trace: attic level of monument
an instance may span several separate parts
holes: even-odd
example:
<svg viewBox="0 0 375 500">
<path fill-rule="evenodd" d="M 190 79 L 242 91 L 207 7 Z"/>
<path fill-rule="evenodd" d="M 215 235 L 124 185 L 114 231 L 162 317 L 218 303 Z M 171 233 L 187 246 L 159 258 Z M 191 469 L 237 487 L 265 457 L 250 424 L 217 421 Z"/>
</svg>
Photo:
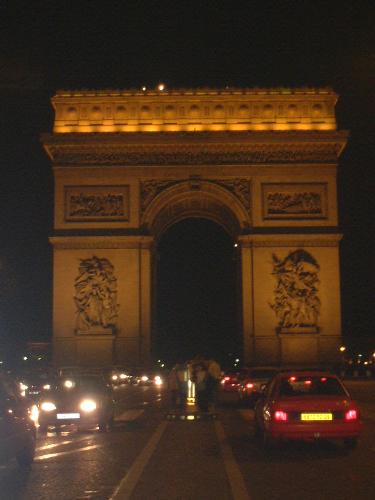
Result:
<svg viewBox="0 0 375 500">
<path fill-rule="evenodd" d="M 335 106 L 338 97 L 331 89 L 198 89 L 190 90 L 139 91 L 135 90 L 81 91 L 60 91 L 51 99 L 55 111 L 54 134 L 66 133 L 115 132 L 170 132 L 229 131 L 336 131 Z"/>
</svg>

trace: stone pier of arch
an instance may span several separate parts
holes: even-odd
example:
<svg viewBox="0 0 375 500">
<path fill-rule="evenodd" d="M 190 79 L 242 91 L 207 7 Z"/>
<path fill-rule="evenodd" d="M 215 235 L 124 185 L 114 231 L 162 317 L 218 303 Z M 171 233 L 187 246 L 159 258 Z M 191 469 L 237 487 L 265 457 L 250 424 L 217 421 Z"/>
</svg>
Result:
<svg viewBox="0 0 375 500">
<path fill-rule="evenodd" d="M 56 365 L 105 366 L 116 364 L 136 366 L 151 364 L 155 264 L 154 253 L 161 235 L 172 225 L 186 218 L 207 218 L 222 226 L 239 246 L 240 258 L 242 351 L 245 363 L 256 365 L 307 365 L 330 364 L 336 361 L 341 340 L 339 245 L 336 180 L 339 157 L 347 141 L 347 132 L 337 130 L 334 110 L 337 97 L 330 89 L 197 89 L 174 91 L 83 91 L 59 92 L 51 99 L 55 112 L 54 131 L 41 139 L 53 166 L 55 185 L 54 233 L 50 239 L 54 251 L 53 318 L 54 360 Z"/>
</svg>

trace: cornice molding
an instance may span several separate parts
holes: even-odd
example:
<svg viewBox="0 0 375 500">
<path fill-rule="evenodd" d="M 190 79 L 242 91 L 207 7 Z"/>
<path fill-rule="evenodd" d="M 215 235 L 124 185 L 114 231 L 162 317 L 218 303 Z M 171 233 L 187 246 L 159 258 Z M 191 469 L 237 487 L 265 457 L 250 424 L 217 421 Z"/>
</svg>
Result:
<svg viewBox="0 0 375 500">
<path fill-rule="evenodd" d="M 50 237 L 49 240 L 54 249 L 103 249 L 151 249 L 154 241 L 153 236 L 110 236 L 106 237 L 100 236 L 101 237 L 85 236 L 57 236 L 55 237 Z"/>
<path fill-rule="evenodd" d="M 203 165 L 297 163 L 336 163 L 347 141 L 347 132 L 310 133 L 292 134 L 287 133 L 251 134 L 222 134 L 216 137 L 211 134 L 177 134 L 158 134 L 151 142 L 150 134 L 138 135 L 129 142 L 124 135 L 113 137 L 110 141 L 107 134 L 90 135 L 74 134 L 70 136 L 61 136 L 53 135 L 43 137 L 44 146 L 52 161 L 57 165 L 75 165 L 79 166 L 96 165 L 102 166 L 109 165 Z"/>
</svg>

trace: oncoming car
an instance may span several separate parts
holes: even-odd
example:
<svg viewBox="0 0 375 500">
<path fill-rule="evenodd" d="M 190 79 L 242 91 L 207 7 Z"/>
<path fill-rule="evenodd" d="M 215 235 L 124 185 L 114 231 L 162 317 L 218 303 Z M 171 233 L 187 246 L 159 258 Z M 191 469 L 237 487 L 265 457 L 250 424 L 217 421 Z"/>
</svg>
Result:
<svg viewBox="0 0 375 500">
<path fill-rule="evenodd" d="M 105 431 L 113 426 L 114 416 L 114 404 L 112 387 L 100 376 L 87 375 L 72 379 L 64 379 L 39 400 L 39 430 L 45 433 L 50 425 L 58 429 L 61 425 L 72 424 L 76 424 L 81 430 L 98 426 L 101 431 Z"/>
<path fill-rule="evenodd" d="M 338 377 L 328 372 L 315 372 L 304 371 L 300 372 L 286 372 L 277 374 L 268 385 L 264 393 L 257 403 L 255 409 L 255 431 L 257 435 L 262 437 L 263 443 L 267 448 L 284 440 L 299 440 L 338 439 L 342 440 L 347 448 L 355 448 L 361 429 L 359 409 Z"/>
<path fill-rule="evenodd" d="M 29 466 L 33 461 L 35 452 L 36 434 L 36 427 L 35 423 L 36 417 L 33 412 L 33 407 L 37 408 L 20 394 L 18 384 L 8 377 L 0 374 L 0 463 L 4 463 L 14 458 L 16 458 L 20 466 Z"/>
</svg>

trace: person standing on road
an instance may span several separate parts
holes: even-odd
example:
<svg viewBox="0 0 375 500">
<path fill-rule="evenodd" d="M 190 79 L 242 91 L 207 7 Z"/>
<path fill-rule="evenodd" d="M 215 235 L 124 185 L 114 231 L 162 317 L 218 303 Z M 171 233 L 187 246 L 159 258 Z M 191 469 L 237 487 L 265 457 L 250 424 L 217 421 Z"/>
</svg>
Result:
<svg viewBox="0 0 375 500">
<path fill-rule="evenodd" d="M 198 356 L 193 360 L 192 367 L 192 380 L 195 384 L 196 398 L 197 405 L 199 410 L 203 412 L 208 412 L 207 386 L 207 366 L 205 361 L 202 357 Z"/>
<path fill-rule="evenodd" d="M 169 373 L 168 382 L 172 406 L 175 408 L 183 409 L 185 407 L 187 395 L 188 371 L 186 364 L 179 360 Z"/>
<path fill-rule="evenodd" d="M 214 410 L 216 406 L 217 400 L 218 391 L 222 373 L 221 368 L 218 362 L 212 358 L 209 358 L 207 362 L 207 379 L 206 383 L 207 387 L 207 398 L 209 407 Z"/>
</svg>

